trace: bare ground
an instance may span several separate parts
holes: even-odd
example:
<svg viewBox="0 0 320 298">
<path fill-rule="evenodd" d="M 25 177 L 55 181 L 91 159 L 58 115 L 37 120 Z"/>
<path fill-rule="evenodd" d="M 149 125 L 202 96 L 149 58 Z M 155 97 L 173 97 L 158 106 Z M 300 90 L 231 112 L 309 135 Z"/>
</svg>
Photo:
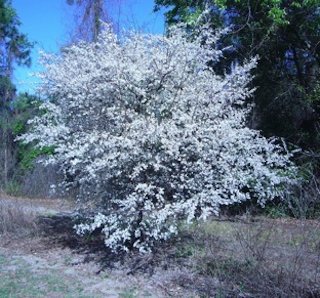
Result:
<svg viewBox="0 0 320 298">
<path fill-rule="evenodd" d="M 122 297 L 126 298 L 137 297 L 320 297 L 320 222 L 316 220 L 271 219 L 263 218 L 241 218 L 233 222 L 227 220 L 217 220 L 183 229 L 180 239 L 159 248 L 155 254 L 149 256 L 133 255 L 120 260 L 113 259 L 99 247 L 92 249 L 80 249 L 82 244 L 67 235 L 45 236 L 37 231 L 19 234 L 16 229 L 6 229 L 10 232 L 2 233 L 0 224 L 0 297 Z M 18 212 L 10 213 L 4 226 L 16 219 L 16 226 L 27 225 L 33 219 L 40 215 L 53 215 L 60 212 L 72 212 L 74 207 L 72 203 L 64 200 L 45 200 L 17 198 L 0 195 L 0 206 L 6 206 L 2 210 L 18 208 Z M 25 216 L 28 220 L 20 220 Z"/>
<path fill-rule="evenodd" d="M 66 246 L 56 242 L 52 237 L 45 237 L 37 232 L 31 235 L 12 233 L 0 234 L 0 297 L 77 297 L 121 297 L 125 298 L 142 297 L 165 297 L 170 293 L 177 297 L 181 296 L 188 297 L 187 293 L 183 292 L 181 287 L 160 281 L 162 274 L 152 276 L 142 273 L 130 274 L 129 269 L 114 263 L 113 269 L 102 265 L 93 254 Z M 53 215 L 60 212 L 70 212 L 74 209 L 72 203 L 57 199 L 48 200 L 42 199 L 14 198 L 3 194 L 0 197 L 0 203 L 8 208 L 18 208 L 19 216 L 34 217 L 41 215 Z"/>
<path fill-rule="evenodd" d="M 0 254 L 0 297 L 163 297 L 152 281 L 141 275 L 132 276 L 128 276 L 120 269 L 113 269 L 100 271 L 100 265 L 92 261 L 86 261 L 87 256 L 73 253 L 69 248 L 64 249 L 55 247 L 49 248 L 43 242 L 41 238 L 28 240 L 20 241 L 9 241 L 5 243 L 1 243 Z"/>
</svg>

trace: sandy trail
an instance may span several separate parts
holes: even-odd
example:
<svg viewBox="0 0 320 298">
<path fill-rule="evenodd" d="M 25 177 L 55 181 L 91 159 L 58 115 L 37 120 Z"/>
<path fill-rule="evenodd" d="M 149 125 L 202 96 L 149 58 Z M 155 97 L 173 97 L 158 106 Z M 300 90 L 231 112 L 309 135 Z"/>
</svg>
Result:
<svg viewBox="0 0 320 298">
<path fill-rule="evenodd" d="M 171 289 L 161 281 L 161 275 L 150 276 L 142 274 L 128 275 L 126 269 L 120 266 L 101 270 L 101 263 L 97 262 L 95 256 L 77 252 L 71 249 L 50 242 L 50 238 L 39 236 L 31 236 L 11 234 L 0 235 L 0 297 L 33 297 L 114 297 L 132 298 L 137 297 L 167 297 L 168 290 L 174 292 L 180 289 Z M 72 202 L 56 199 L 40 199 L 14 198 L 0 193 L 0 207 L 19 209 L 19 214 L 35 217 L 41 215 L 52 215 L 63 212 L 71 212 L 75 209 Z"/>
</svg>

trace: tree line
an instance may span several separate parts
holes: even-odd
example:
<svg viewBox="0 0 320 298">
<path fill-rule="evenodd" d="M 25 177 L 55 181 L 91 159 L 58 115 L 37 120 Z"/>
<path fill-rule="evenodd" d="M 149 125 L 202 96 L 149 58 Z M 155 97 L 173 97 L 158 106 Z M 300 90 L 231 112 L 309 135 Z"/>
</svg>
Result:
<svg viewBox="0 0 320 298">
<path fill-rule="evenodd" d="M 156 10 L 166 6 L 166 21 L 168 26 L 182 22 L 187 23 L 191 30 L 199 22 L 207 22 L 214 28 L 228 27 L 229 31 L 221 41 L 221 48 L 226 48 L 221 66 L 222 70 L 228 69 L 235 61 L 242 63 L 251 57 L 257 55 L 259 59 L 253 84 L 257 88 L 253 99 L 255 106 L 254 113 L 251 118 L 251 125 L 256 128 L 261 129 L 266 136 L 276 135 L 280 136 L 304 149 L 317 151 L 319 147 L 319 84 L 320 42 L 320 1 L 266 0 L 231 1 L 225 0 L 156 0 Z"/>
</svg>

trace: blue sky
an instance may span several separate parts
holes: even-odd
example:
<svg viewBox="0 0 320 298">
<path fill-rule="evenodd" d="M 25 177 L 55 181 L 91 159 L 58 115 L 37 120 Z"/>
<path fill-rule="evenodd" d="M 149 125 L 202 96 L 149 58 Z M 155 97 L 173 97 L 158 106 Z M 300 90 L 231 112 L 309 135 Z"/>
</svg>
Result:
<svg viewBox="0 0 320 298">
<path fill-rule="evenodd" d="M 22 23 L 20 31 L 28 35 L 30 41 L 35 42 L 34 48 L 32 52 L 32 64 L 31 68 L 17 67 L 14 74 L 14 81 L 19 92 L 28 92 L 33 93 L 36 82 L 34 78 L 30 77 L 30 73 L 39 71 L 41 67 L 38 63 L 38 54 L 39 50 L 44 50 L 47 52 L 58 52 L 60 47 L 67 43 L 72 32 L 73 28 L 73 8 L 67 5 L 65 0 L 12 0 L 13 7 L 15 8 Z M 111 6 L 109 13 L 113 19 L 118 20 L 120 14 L 120 27 L 127 29 L 131 28 L 145 31 L 153 33 L 162 34 L 164 30 L 164 21 L 163 12 L 153 13 L 154 0 L 108 0 Z"/>
</svg>

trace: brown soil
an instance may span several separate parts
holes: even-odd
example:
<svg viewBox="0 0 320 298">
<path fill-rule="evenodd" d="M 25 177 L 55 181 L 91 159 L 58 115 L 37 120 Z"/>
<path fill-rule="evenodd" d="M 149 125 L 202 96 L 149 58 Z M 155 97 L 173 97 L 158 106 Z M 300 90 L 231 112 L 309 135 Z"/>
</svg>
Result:
<svg viewBox="0 0 320 298">
<path fill-rule="evenodd" d="M 125 297 L 165 297 L 170 296 L 179 297 L 181 293 L 183 297 L 188 297 L 187 293 L 183 293 L 182 288 L 168 284 L 167 280 L 163 278 L 163 274 L 160 273 L 152 277 L 148 274 L 142 273 L 130 274 L 130 270 L 119 263 L 112 261 L 112 268 L 102 264 L 108 256 L 103 253 L 101 245 L 89 251 L 85 249 L 80 249 L 79 243 L 74 243 L 72 237 L 61 235 L 54 237 L 45 235 L 39 230 L 38 233 L 30 235 L 9 234 L 0 236 L 0 297 Z M 53 215 L 62 212 L 73 212 L 73 203 L 57 199 L 39 199 L 17 198 L 2 194 L 0 198 L 0 203 L 21 208 L 25 214 L 34 216 Z M 6 281 L 7 276 L 11 278 Z"/>
</svg>

